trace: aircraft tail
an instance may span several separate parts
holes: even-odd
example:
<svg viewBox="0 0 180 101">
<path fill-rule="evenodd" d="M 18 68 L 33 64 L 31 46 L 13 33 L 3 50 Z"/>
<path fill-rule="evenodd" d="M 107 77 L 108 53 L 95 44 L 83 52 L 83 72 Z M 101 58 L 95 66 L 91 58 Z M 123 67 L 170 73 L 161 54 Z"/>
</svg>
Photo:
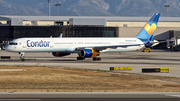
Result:
<svg viewBox="0 0 180 101">
<path fill-rule="evenodd" d="M 155 13 L 151 18 L 146 24 L 144 27 L 136 37 L 137 38 L 141 40 L 145 40 L 143 41 L 147 40 L 147 42 L 150 38 L 150 40 L 154 40 L 153 39 L 157 25 L 158 21 L 159 21 L 160 13 Z"/>
</svg>

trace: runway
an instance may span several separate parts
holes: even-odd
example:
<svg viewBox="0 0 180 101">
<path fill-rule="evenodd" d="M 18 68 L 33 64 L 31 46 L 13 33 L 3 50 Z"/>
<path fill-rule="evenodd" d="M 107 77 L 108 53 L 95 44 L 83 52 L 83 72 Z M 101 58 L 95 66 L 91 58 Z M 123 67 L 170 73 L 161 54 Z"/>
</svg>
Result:
<svg viewBox="0 0 180 101">
<path fill-rule="evenodd" d="M 141 93 L 138 92 L 130 93 L 125 92 L 121 93 L 111 93 L 107 92 L 101 93 L 91 93 L 85 92 L 87 93 L 81 92 L 77 92 L 71 93 L 73 92 L 61 93 L 39 93 L 41 92 L 33 93 L 24 92 L 22 93 L 0 93 L 0 101 L 12 101 L 16 100 L 20 101 L 145 101 L 143 100 L 150 101 L 155 101 L 153 100 L 160 101 L 170 101 L 168 100 L 175 101 L 179 101 L 180 99 L 180 93 L 157 93 L 153 92 L 149 93 L 145 92 Z"/>
<path fill-rule="evenodd" d="M 132 52 L 116 53 L 103 53 L 99 56 L 103 59 L 100 61 L 94 61 L 90 58 L 88 58 L 84 60 L 76 60 L 77 54 L 72 54 L 68 56 L 62 57 L 53 57 L 52 54 L 48 53 L 26 53 L 25 56 L 26 60 L 25 62 L 21 62 L 19 58 L 21 56 L 17 53 L 13 53 L 4 51 L 0 51 L 0 56 L 11 56 L 11 60 L 0 60 L 0 65 L 28 65 L 47 66 L 61 66 L 68 67 L 83 68 L 92 69 L 109 70 L 110 67 L 132 67 L 132 71 L 127 71 L 125 72 L 136 73 L 142 73 L 142 68 L 169 68 L 169 73 L 145 73 L 143 74 L 154 75 L 166 76 L 175 77 L 180 77 L 179 70 L 180 72 L 180 52 L 173 52 L 166 50 L 152 50 L 152 52 L 139 52 L 141 51 L 136 52 Z"/>
</svg>

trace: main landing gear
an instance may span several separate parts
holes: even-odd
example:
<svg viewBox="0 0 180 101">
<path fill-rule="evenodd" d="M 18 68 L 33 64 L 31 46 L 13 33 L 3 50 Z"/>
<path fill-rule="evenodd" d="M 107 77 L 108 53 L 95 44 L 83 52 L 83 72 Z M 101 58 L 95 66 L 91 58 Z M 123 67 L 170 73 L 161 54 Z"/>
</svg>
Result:
<svg viewBox="0 0 180 101">
<path fill-rule="evenodd" d="M 95 57 L 94 56 L 93 61 L 100 61 L 102 59 L 99 57 Z"/>
<path fill-rule="evenodd" d="M 102 59 L 99 57 L 93 57 L 93 61 L 100 61 Z M 84 60 L 86 58 L 82 57 L 77 57 L 77 60 Z"/>
<path fill-rule="evenodd" d="M 86 58 L 81 57 L 77 57 L 77 60 L 84 60 Z"/>
<path fill-rule="evenodd" d="M 18 53 L 21 54 L 20 58 L 23 63 L 25 60 L 24 54 L 26 53 L 23 52 Z"/>
</svg>

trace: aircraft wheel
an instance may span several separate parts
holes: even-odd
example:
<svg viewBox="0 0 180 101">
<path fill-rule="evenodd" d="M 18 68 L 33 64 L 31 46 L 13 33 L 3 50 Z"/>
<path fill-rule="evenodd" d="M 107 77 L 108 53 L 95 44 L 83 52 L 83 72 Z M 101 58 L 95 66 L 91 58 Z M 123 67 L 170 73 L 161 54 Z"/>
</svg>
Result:
<svg viewBox="0 0 180 101">
<path fill-rule="evenodd" d="M 84 60 L 86 58 L 78 57 L 77 56 L 77 60 Z"/>
<path fill-rule="evenodd" d="M 23 62 L 26 60 L 23 58 L 20 60 Z"/>
<path fill-rule="evenodd" d="M 100 61 L 102 59 L 99 57 L 96 59 Z"/>
<path fill-rule="evenodd" d="M 99 57 L 95 57 L 94 56 L 93 61 L 95 61 L 99 60 L 100 62 L 101 58 Z"/>
</svg>

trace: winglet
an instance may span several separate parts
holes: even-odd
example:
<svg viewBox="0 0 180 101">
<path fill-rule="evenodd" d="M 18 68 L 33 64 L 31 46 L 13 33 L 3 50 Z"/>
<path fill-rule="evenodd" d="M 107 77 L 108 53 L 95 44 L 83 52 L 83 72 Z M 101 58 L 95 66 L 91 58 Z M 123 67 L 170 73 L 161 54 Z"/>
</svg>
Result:
<svg viewBox="0 0 180 101">
<path fill-rule="evenodd" d="M 61 33 L 59 38 L 62 38 L 63 33 Z"/>
</svg>

